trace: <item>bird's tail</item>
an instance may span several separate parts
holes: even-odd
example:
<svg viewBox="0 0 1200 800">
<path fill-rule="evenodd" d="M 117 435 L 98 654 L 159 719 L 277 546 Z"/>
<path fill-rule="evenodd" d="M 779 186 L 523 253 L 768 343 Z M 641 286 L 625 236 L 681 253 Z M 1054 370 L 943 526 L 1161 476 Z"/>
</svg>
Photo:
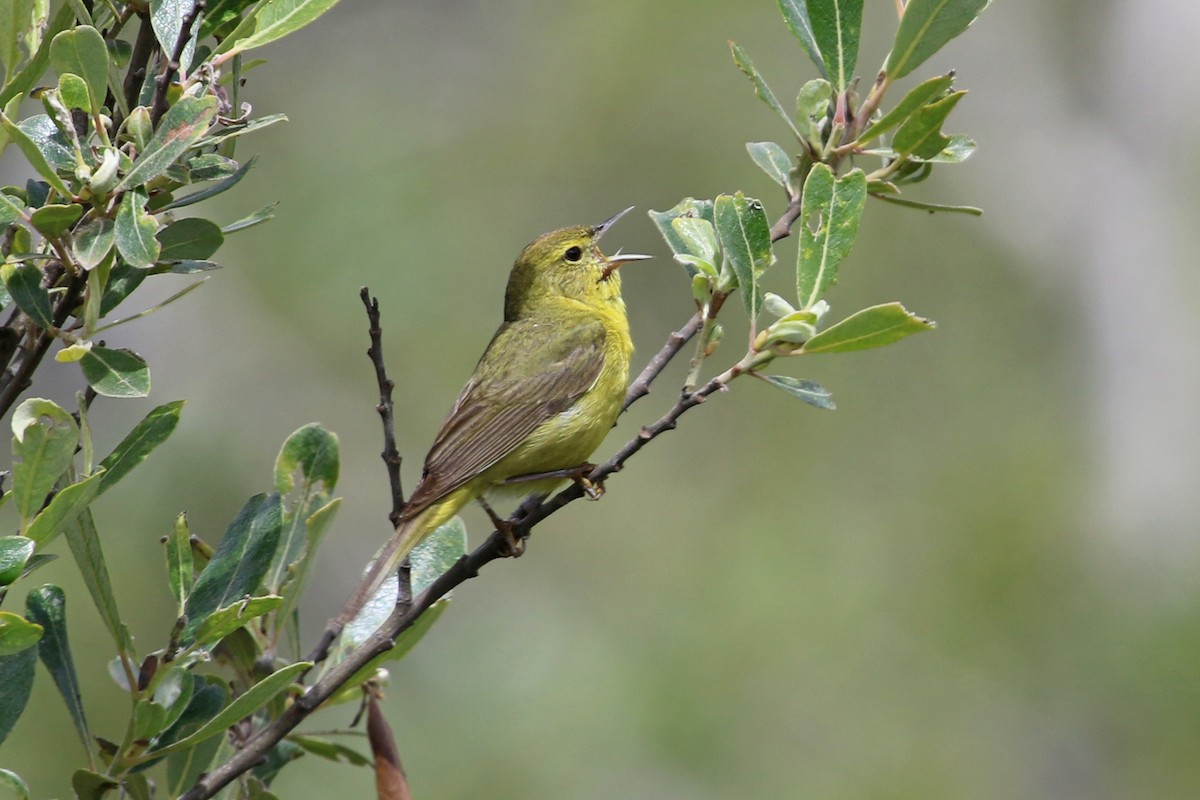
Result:
<svg viewBox="0 0 1200 800">
<path fill-rule="evenodd" d="M 387 578 L 395 572 L 403 561 L 422 540 L 456 514 L 468 498 L 459 496 L 460 492 L 455 492 L 411 517 L 402 521 L 392 536 L 379 553 L 352 597 L 347 602 L 337 619 L 339 629 L 349 623 L 375 594 Z"/>
</svg>

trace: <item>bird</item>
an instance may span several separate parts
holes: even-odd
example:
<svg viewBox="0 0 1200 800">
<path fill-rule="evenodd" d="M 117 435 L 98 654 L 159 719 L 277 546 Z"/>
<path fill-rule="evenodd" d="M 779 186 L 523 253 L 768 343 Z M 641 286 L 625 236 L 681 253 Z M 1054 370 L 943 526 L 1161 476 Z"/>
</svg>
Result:
<svg viewBox="0 0 1200 800">
<path fill-rule="evenodd" d="M 607 257 L 598 246 L 601 238 L 631 207 L 597 225 L 565 227 L 539 236 L 524 248 L 512 266 L 505 293 L 503 320 L 439 430 L 424 461 L 422 476 L 402 511 L 394 531 L 337 620 L 345 626 L 419 543 L 471 501 L 479 500 L 502 532 L 506 528 L 487 500 L 548 495 L 572 476 L 590 490 L 586 481 L 587 461 L 614 425 L 623 408 L 633 347 L 618 269 L 622 264 L 651 256 L 618 252 Z M 512 556 L 522 552 L 507 530 Z"/>
</svg>

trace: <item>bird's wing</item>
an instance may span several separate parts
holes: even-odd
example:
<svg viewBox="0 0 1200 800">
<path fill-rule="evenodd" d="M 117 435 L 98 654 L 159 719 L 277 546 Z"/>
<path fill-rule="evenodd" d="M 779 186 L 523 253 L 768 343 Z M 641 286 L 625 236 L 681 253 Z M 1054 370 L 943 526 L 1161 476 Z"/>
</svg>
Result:
<svg viewBox="0 0 1200 800">
<path fill-rule="evenodd" d="M 569 408 L 575 401 L 592 387 L 603 369 L 605 329 L 599 321 L 583 322 L 566 331 L 561 324 L 536 323 L 526 320 L 518 320 L 500 327 L 438 434 L 426 458 L 422 479 L 406 506 L 404 516 L 409 518 L 451 493 L 516 449 L 540 424 Z"/>
</svg>

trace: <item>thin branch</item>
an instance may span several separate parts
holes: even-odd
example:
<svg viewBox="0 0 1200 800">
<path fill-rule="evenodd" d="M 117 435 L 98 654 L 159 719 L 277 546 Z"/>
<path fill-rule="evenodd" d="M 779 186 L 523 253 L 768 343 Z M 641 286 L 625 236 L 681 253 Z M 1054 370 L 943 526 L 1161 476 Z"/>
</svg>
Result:
<svg viewBox="0 0 1200 800">
<path fill-rule="evenodd" d="M 14 402 L 32 381 L 32 376 L 55 338 L 51 330 L 41 330 L 32 346 L 25 350 L 22 360 L 15 372 L 3 374 L 0 378 L 0 416 L 7 414 Z M 77 304 L 83 288 L 86 284 L 86 279 L 81 272 L 71 279 L 56 308 L 52 320 L 54 329 L 61 328 Z"/>
<path fill-rule="evenodd" d="M 381 455 L 387 470 L 392 501 L 392 509 L 388 518 L 394 526 L 399 525 L 401 513 L 405 504 L 401 481 L 401 468 L 402 460 L 396 445 L 394 430 L 394 407 L 392 396 L 395 383 L 387 376 L 382 347 L 382 336 L 378 299 L 370 296 L 367 286 L 360 289 L 360 297 L 365 307 L 369 322 L 370 347 L 366 351 L 374 367 L 381 400 L 375 408 L 381 417 L 384 437 L 384 448 Z"/>
<path fill-rule="evenodd" d="M 129 68 L 125 78 L 123 86 L 127 107 L 132 108 L 136 106 L 151 56 L 157 45 L 157 40 L 151 24 L 149 14 L 139 14 L 140 21 L 138 33 L 131 54 Z M 117 130 L 122 120 L 115 119 L 113 130 Z"/>
<path fill-rule="evenodd" d="M 679 330 L 671 334 L 664 345 L 629 386 L 621 412 L 626 411 L 635 402 L 649 393 L 651 384 L 680 350 L 702 327 L 704 316 L 699 308 L 689 321 Z"/>
<path fill-rule="evenodd" d="M 162 71 L 155 79 L 155 91 L 151 113 L 152 125 L 157 125 L 167 108 L 167 96 L 169 87 L 175 75 L 180 69 L 180 62 L 184 51 L 192 35 L 192 29 L 207 4 L 207 0 L 194 0 L 192 8 L 182 19 L 180 32 L 170 56 Z"/>
</svg>

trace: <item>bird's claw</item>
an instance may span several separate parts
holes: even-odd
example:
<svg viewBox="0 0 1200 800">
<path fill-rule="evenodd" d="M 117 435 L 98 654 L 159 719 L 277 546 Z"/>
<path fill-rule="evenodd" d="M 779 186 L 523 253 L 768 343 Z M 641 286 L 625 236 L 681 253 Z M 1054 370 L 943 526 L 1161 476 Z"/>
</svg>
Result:
<svg viewBox="0 0 1200 800">
<path fill-rule="evenodd" d="M 503 540 L 501 553 L 502 557 L 518 558 L 524 554 L 526 548 L 527 538 L 519 535 L 514 531 L 515 526 L 512 522 L 499 517 L 481 496 L 478 501 L 489 517 L 496 530 L 502 534 Z"/>
</svg>

